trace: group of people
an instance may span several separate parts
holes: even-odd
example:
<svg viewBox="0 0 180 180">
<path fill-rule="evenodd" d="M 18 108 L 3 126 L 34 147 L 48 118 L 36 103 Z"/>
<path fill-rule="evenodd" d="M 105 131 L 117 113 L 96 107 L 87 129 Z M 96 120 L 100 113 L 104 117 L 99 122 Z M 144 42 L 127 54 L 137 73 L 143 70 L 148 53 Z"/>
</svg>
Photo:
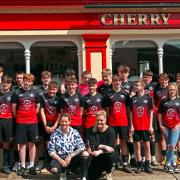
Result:
<svg viewBox="0 0 180 180">
<path fill-rule="evenodd" d="M 158 165 L 155 155 L 155 142 L 159 141 L 162 154 L 162 160 L 161 162 L 164 166 L 164 171 L 168 173 L 179 173 L 180 171 L 177 166 L 180 162 L 180 144 L 179 140 L 180 128 L 180 101 L 179 97 L 180 87 L 180 73 L 177 73 L 176 82 L 169 83 L 169 78 L 167 73 L 160 74 L 158 83 L 152 82 L 153 74 L 150 70 L 146 70 L 141 77 L 134 82 L 127 81 L 130 73 L 130 68 L 126 65 L 120 65 L 118 68 L 118 75 L 112 75 L 112 71 L 107 68 L 102 70 L 102 80 L 97 82 L 87 70 L 82 73 L 82 83 L 78 84 L 74 70 L 70 69 L 66 70 L 65 75 L 65 80 L 60 83 L 51 79 L 51 72 L 47 71 L 42 71 L 41 76 L 42 85 L 39 88 L 32 86 L 35 78 L 33 74 L 27 74 L 20 72 L 16 74 L 16 80 L 17 86 L 12 87 L 12 78 L 7 75 L 3 75 L 1 79 L 0 106 L 0 138 L 3 148 L 3 172 L 10 174 L 11 170 L 16 171 L 18 175 L 23 176 L 26 171 L 26 162 L 28 156 L 28 171 L 30 175 L 37 175 L 37 171 L 44 167 L 46 160 L 46 165 L 52 173 L 61 173 L 60 178 L 65 180 L 67 171 L 77 171 L 77 167 L 80 167 L 80 175 L 83 180 L 87 178 L 94 180 L 99 178 L 105 170 L 105 178 L 108 180 L 112 179 L 112 171 L 114 167 L 118 169 L 120 162 L 124 171 L 128 173 L 133 172 L 129 164 L 136 167 L 135 173 L 139 174 L 143 171 L 153 174 L 152 166 Z M 13 146 L 15 167 L 10 168 L 11 164 L 10 151 Z M 37 149 L 42 150 L 44 146 L 44 153 L 38 153 L 38 161 L 36 166 L 35 161 Z M 177 159 L 176 161 L 174 153 L 176 147 L 177 149 Z"/>
</svg>

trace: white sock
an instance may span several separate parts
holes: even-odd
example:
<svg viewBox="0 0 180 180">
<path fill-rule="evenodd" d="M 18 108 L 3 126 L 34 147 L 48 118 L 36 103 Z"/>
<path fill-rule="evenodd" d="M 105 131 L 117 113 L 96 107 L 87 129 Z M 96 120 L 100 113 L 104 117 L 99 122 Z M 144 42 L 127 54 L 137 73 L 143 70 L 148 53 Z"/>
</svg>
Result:
<svg viewBox="0 0 180 180">
<path fill-rule="evenodd" d="M 20 164 L 21 167 L 25 168 L 25 162 L 21 163 Z"/>
<path fill-rule="evenodd" d="M 29 168 L 33 167 L 34 166 L 34 162 L 29 162 Z"/>
</svg>

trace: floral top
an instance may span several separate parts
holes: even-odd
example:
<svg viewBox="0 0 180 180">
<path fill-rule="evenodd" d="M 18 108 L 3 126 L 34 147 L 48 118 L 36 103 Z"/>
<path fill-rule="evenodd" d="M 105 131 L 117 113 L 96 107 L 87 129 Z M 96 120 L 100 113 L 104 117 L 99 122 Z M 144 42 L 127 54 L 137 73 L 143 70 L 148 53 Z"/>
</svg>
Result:
<svg viewBox="0 0 180 180">
<path fill-rule="evenodd" d="M 83 152 L 85 149 L 85 144 L 84 144 L 82 139 L 80 135 L 77 130 L 76 130 L 71 127 L 69 127 L 68 132 L 66 134 L 62 132 L 60 128 L 57 128 L 53 134 L 51 135 L 50 140 L 48 144 L 48 152 L 50 155 L 54 153 L 58 154 L 62 159 L 64 159 L 69 155 L 71 154 L 78 149 L 82 150 Z"/>
</svg>

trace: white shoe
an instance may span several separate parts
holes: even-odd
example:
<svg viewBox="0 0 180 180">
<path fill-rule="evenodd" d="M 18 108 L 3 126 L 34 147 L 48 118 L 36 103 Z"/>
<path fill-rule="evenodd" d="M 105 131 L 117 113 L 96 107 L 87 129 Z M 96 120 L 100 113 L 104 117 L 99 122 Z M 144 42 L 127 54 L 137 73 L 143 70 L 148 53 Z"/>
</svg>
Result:
<svg viewBox="0 0 180 180">
<path fill-rule="evenodd" d="M 66 175 L 65 173 L 61 173 L 60 176 L 59 180 L 67 180 Z"/>
<path fill-rule="evenodd" d="M 82 177 L 82 179 L 80 180 L 86 180 L 86 177 Z"/>
<path fill-rule="evenodd" d="M 42 170 L 44 167 L 44 160 L 39 160 L 38 165 L 37 163 L 36 170 L 38 171 Z"/>
<path fill-rule="evenodd" d="M 15 163 L 12 169 L 13 172 L 17 172 L 20 166 L 20 163 L 19 162 L 15 162 Z"/>
<path fill-rule="evenodd" d="M 107 173 L 106 176 L 106 180 L 113 180 L 112 175 L 111 173 Z"/>
</svg>

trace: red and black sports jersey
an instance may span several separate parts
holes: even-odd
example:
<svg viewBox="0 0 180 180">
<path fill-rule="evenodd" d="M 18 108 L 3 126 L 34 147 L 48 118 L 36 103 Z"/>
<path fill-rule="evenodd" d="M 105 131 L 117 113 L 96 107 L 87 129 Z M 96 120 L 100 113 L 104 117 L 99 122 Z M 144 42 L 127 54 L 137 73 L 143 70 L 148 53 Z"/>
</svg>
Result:
<svg viewBox="0 0 180 180">
<path fill-rule="evenodd" d="M 155 83 L 151 82 L 150 84 L 146 84 L 145 89 L 144 89 L 146 94 L 147 94 L 151 97 L 153 102 L 154 102 L 154 95 L 155 85 L 156 87 Z"/>
<path fill-rule="evenodd" d="M 89 128 L 93 126 L 95 124 L 96 120 L 96 113 L 101 110 L 102 110 L 102 102 L 103 100 L 101 94 L 97 93 L 95 93 L 97 94 L 93 96 L 89 94 L 88 93 L 85 97 L 84 95 L 84 122 L 83 124 L 85 128 Z"/>
<path fill-rule="evenodd" d="M 24 124 L 28 124 L 37 123 L 36 107 L 37 106 L 35 105 L 40 103 L 39 94 L 38 96 L 37 91 L 31 89 L 27 91 L 22 88 L 17 90 L 16 90 L 12 96 L 11 101 L 11 103 L 16 104 L 17 108 L 16 113 L 16 122 L 19 123 Z"/>
<path fill-rule="evenodd" d="M 104 101 L 106 105 L 106 107 L 109 107 L 109 125 L 112 126 L 128 126 L 127 109 L 129 107 L 130 103 L 130 97 L 128 93 L 124 91 L 115 92 L 114 90 L 110 90 L 112 91 L 106 96 Z"/>
<path fill-rule="evenodd" d="M 159 113 L 162 114 L 162 121 L 165 126 L 169 128 L 174 128 L 179 122 L 180 124 L 180 99 L 178 98 L 172 100 L 168 98 L 164 98 L 166 99 L 162 99 L 160 103 L 159 109 Z"/>
<path fill-rule="evenodd" d="M 46 116 L 46 120 L 47 122 L 49 121 L 55 123 L 55 122 L 57 119 L 60 112 L 61 105 L 60 102 L 61 102 L 59 97 L 57 96 L 51 97 L 47 94 L 49 93 L 47 93 L 43 95 L 42 98 L 41 107 L 44 108 L 45 116 Z"/>
<path fill-rule="evenodd" d="M 71 125 L 74 126 L 81 126 L 82 124 L 82 118 L 80 108 L 83 107 L 84 107 L 83 97 L 78 93 L 77 92 L 72 96 L 71 96 L 67 93 L 65 93 L 65 94 L 61 96 L 62 100 L 62 106 L 61 106 L 63 110 L 63 112 L 68 113 L 70 115 L 71 119 Z"/>
<path fill-rule="evenodd" d="M 162 99 L 166 97 L 167 93 L 167 88 L 163 88 L 159 86 L 156 86 L 155 90 L 154 91 L 154 95 L 155 105 L 158 110 L 160 103 L 160 102 Z"/>
<path fill-rule="evenodd" d="M 11 102 L 12 91 L 10 91 L 6 93 L 5 94 L 1 92 L 0 93 L 0 117 L 1 119 L 8 118 L 6 119 L 12 118 L 12 114 L 11 105 L 10 100 Z"/>
<path fill-rule="evenodd" d="M 131 99 L 130 107 L 133 117 L 133 121 L 134 130 L 149 130 L 150 124 L 150 112 L 153 108 L 152 99 L 149 95 L 145 94 L 144 95 L 140 97 L 137 95 L 133 96 Z"/>
<path fill-rule="evenodd" d="M 103 97 L 107 95 L 112 89 L 112 84 L 108 85 L 103 84 L 97 88 L 97 92 L 101 94 Z"/>
<path fill-rule="evenodd" d="M 128 81 L 126 82 L 122 82 L 121 85 L 121 89 L 130 94 L 134 91 L 134 86 L 133 82 Z"/>
</svg>

